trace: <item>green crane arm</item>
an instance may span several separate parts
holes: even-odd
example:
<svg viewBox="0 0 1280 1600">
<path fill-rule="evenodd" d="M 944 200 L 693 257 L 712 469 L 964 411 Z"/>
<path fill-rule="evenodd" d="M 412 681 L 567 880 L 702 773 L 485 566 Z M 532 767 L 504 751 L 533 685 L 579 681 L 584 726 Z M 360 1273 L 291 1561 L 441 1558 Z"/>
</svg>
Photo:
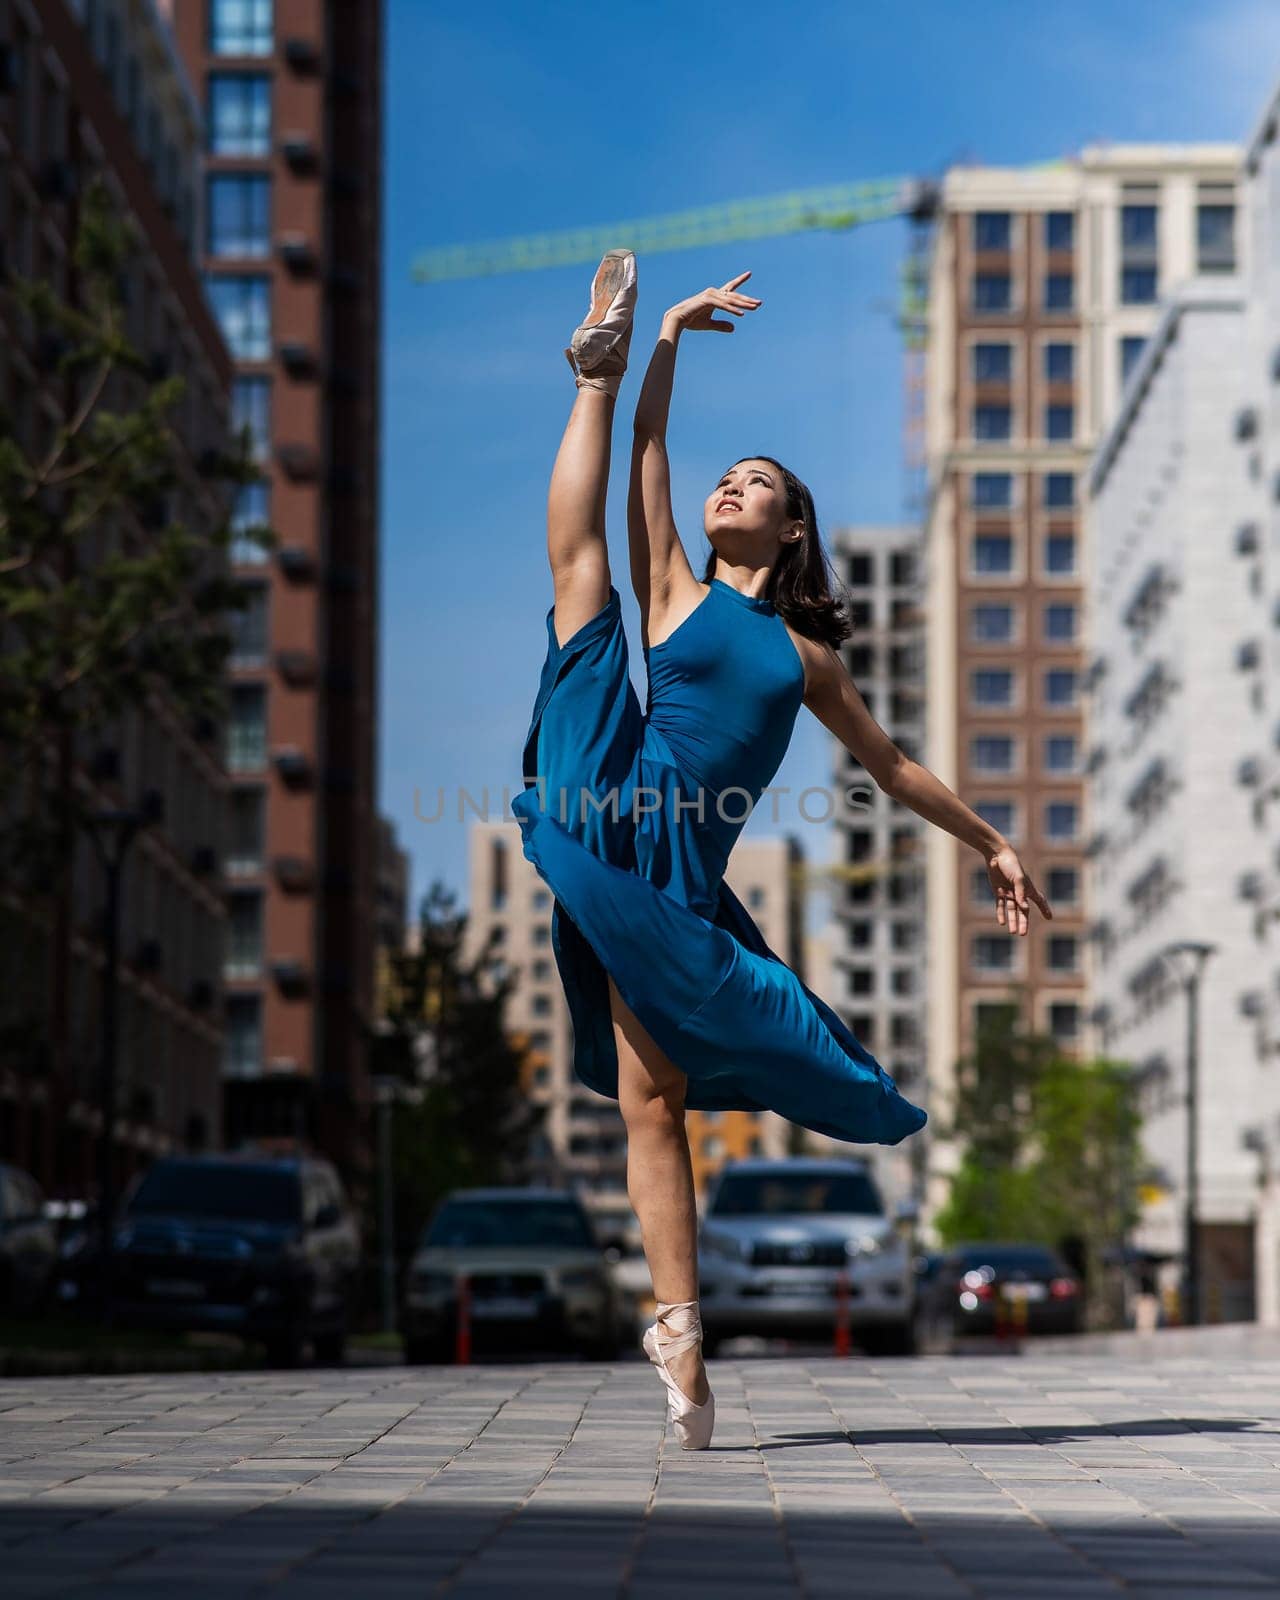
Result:
<svg viewBox="0 0 1280 1600">
<path fill-rule="evenodd" d="M 429 249 L 415 261 L 412 273 L 415 282 L 426 283 L 595 262 L 609 248 L 627 247 L 641 254 L 795 233 L 814 229 L 841 230 L 900 214 L 927 221 L 936 213 L 939 189 L 931 180 L 891 178 L 796 191 L 779 195 L 737 200 L 633 221 L 594 225 L 523 237 Z"/>
</svg>

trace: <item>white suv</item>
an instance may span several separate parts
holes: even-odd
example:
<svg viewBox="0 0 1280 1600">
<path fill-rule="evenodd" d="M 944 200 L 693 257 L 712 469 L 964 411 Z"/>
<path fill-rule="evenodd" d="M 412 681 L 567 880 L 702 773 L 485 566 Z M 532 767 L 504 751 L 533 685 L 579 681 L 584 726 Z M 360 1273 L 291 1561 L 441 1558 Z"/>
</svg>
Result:
<svg viewBox="0 0 1280 1600">
<path fill-rule="evenodd" d="M 699 1237 L 699 1287 L 705 1354 L 712 1355 L 722 1340 L 742 1334 L 831 1339 L 836 1323 L 838 1273 L 848 1269 L 850 1327 L 861 1345 L 878 1353 L 911 1353 L 915 1285 L 911 1250 L 894 1226 L 866 1163 L 857 1160 L 793 1158 L 731 1162 L 720 1172 L 708 1197 Z M 898 1210 L 898 1219 L 914 1218 L 914 1205 L 906 1201 Z"/>
</svg>

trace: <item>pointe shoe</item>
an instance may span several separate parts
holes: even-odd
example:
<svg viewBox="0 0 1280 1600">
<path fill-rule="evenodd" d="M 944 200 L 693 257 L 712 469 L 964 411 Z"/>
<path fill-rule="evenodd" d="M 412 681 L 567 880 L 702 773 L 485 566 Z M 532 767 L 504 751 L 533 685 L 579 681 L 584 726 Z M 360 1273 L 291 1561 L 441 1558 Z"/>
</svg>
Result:
<svg viewBox="0 0 1280 1600">
<path fill-rule="evenodd" d="M 575 331 L 565 354 L 576 377 L 578 387 L 595 387 L 616 397 L 622 376 L 626 370 L 637 292 L 636 262 L 633 252 L 623 249 L 606 252 L 594 275 L 587 317 Z"/>
<path fill-rule="evenodd" d="M 695 1404 L 680 1388 L 667 1366 L 665 1355 L 678 1353 L 700 1342 L 703 1337 L 697 1299 L 689 1302 L 657 1303 L 657 1319 L 646 1331 L 641 1342 L 651 1362 L 656 1366 L 668 1392 L 668 1414 L 682 1449 L 704 1449 L 709 1446 L 714 1425 L 715 1405 L 714 1394 L 709 1391 L 707 1400 L 700 1405 Z M 674 1329 L 673 1334 L 660 1333 L 660 1324 L 665 1321 Z"/>
</svg>

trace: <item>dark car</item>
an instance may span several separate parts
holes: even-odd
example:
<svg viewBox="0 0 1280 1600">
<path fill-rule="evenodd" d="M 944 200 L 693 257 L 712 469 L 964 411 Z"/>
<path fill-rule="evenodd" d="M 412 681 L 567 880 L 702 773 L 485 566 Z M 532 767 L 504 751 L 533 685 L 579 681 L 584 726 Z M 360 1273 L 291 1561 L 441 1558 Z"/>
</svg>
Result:
<svg viewBox="0 0 1280 1600">
<path fill-rule="evenodd" d="M 341 1360 L 357 1287 L 360 1251 L 358 1231 L 336 1172 L 328 1162 L 310 1157 L 265 1158 L 222 1155 L 160 1158 L 138 1179 L 124 1201 L 116 1226 L 107 1301 L 112 1319 L 122 1326 L 224 1331 L 265 1342 L 273 1362 L 292 1363 L 308 1339 L 321 1361 Z M 92 1233 L 86 1233 L 81 1270 L 94 1271 Z"/>
<path fill-rule="evenodd" d="M 624 1317 L 612 1269 L 617 1247 L 608 1251 L 596 1236 L 585 1208 L 573 1192 L 551 1188 L 494 1187 L 456 1190 L 444 1199 L 425 1229 L 409 1269 L 401 1311 L 401 1327 L 407 1361 L 414 1363 L 452 1360 L 458 1326 L 460 1277 L 469 1283 L 471 1335 L 476 1344 L 518 1344 L 521 1348 L 568 1347 L 591 1359 L 611 1359 L 618 1354 Z"/>
<path fill-rule="evenodd" d="M 917 1342 L 921 1351 L 948 1349 L 955 1338 L 978 1334 L 992 1336 L 1000 1332 L 1069 1334 L 1080 1331 L 1082 1320 L 1081 1282 L 1061 1256 L 1049 1247 L 1034 1243 L 996 1242 L 962 1244 L 933 1257 L 932 1270 L 922 1273 L 918 1281 Z"/>
<path fill-rule="evenodd" d="M 38 1309 L 43 1305 L 51 1288 L 57 1257 L 57 1229 L 46 1215 L 43 1196 L 34 1178 L 19 1168 L 0 1162 L 0 1309 L 22 1312 Z"/>
</svg>

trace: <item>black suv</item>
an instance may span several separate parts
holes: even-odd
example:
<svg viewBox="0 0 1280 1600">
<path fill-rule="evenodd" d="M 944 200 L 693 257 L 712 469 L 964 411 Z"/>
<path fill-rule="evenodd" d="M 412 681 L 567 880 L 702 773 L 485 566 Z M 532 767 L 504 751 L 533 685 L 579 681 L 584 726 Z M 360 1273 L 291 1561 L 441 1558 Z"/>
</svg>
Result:
<svg viewBox="0 0 1280 1600">
<path fill-rule="evenodd" d="M 357 1291 L 360 1250 L 359 1234 L 337 1174 L 328 1162 L 310 1157 L 273 1158 L 216 1155 L 161 1158 L 134 1183 L 123 1204 L 115 1230 L 109 1301 L 111 1315 L 120 1325 L 227 1331 L 266 1342 L 270 1360 L 291 1364 L 309 1339 L 320 1361 L 340 1361 Z"/>
</svg>

